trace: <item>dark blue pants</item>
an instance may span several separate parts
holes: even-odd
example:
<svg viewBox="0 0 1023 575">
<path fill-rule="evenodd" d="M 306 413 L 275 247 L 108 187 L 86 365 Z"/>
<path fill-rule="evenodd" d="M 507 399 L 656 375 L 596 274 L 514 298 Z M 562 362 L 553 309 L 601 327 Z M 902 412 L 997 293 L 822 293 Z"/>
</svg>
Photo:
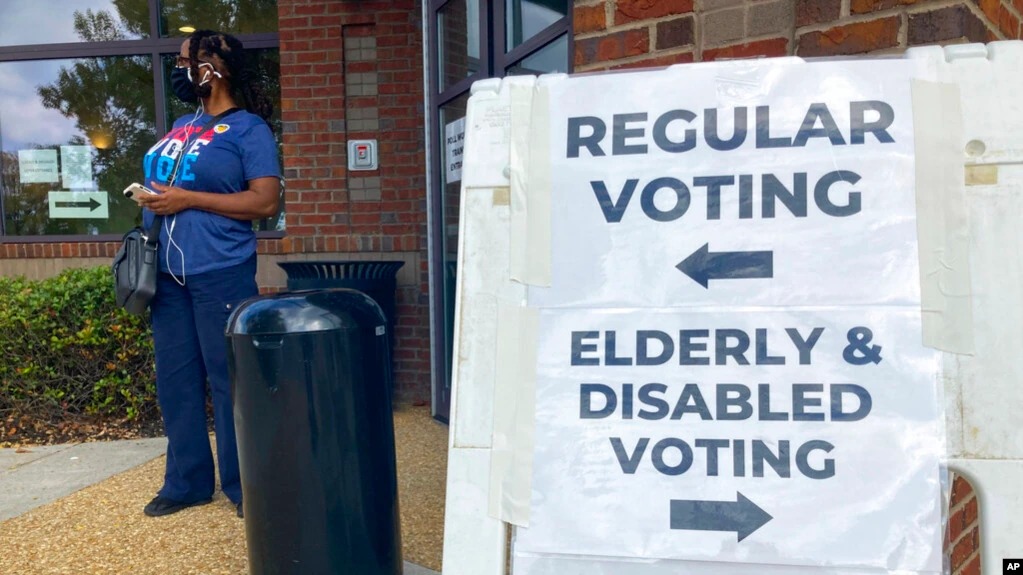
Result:
<svg viewBox="0 0 1023 575">
<path fill-rule="evenodd" d="M 193 502 L 211 497 L 215 488 L 214 464 L 207 431 L 206 402 L 206 386 L 208 381 L 213 402 L 217 456 L 222 490 L 232 502 L 240 502 L 242 497 L 233 415 L 227 366 L 225 328 L 229 314 L 243 300 L 259 294 L 255 279 L 256 259 L 254 255 L 249 261 L 237 266 L 186 277 L 186 286 L 181 286 L 168 274 L 159 274 L 157 292 L 151 304 L 157 380 L 157 394 L 168 439 L 165 478 L 158 495 L 182 502 Z"/>
</svg>

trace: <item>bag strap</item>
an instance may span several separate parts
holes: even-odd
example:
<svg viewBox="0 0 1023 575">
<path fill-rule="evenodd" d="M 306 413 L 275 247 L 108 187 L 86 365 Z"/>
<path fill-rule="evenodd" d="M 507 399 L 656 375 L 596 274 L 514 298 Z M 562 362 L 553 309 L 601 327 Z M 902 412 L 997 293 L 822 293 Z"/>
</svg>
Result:
<svg viewBox="0 0 1023 575">
<path fill-rule="evenodd" d="M 163 215 L 155 215 L 152 224 L 146 229 L 145 236 L 145 243 L 153 246 L 157 244 L 157 240 L 159 236 L 159 232 L 163 219 Z"/>
<path fill-rule="evenodd" d="M 146 230 L 146 243 L 155 245 L 159 236 L 159 231 L 164 217 L 161 215 L 155 215 L 152 223 Z M 198 134 L 203 134 L 221 120 L 227 116 L 241 110 L 241 108 L 233 107 L 213 117 L 199 130 Z M 187 136 L 186 141 L 172 171 L 172 178 L 168 181 L 168 185 L 173 185 L 177 173 L 177 169 L 184 156 L 184 151 L 188 148 Z"/>
</svg>

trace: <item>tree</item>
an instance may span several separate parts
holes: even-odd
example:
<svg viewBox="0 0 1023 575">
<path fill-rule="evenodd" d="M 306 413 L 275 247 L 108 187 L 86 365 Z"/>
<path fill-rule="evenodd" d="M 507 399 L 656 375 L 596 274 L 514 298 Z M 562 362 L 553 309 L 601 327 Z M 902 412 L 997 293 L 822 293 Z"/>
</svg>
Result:
<svg viewBox="0 0 1023 575">
<path fill-rule="evenodd" d="M 236 34 L 259 33 L 276 31 L 278 22 L 277 11 L 277 0 L 179 0 L 175 2 L 165 2 L 161 17 L 165 25 L 164 30 L 170 31 L 186 25 L 198 28 L 206 28 Z M 120 3 L 115 0 L 115 5 Z"/>
</svg>

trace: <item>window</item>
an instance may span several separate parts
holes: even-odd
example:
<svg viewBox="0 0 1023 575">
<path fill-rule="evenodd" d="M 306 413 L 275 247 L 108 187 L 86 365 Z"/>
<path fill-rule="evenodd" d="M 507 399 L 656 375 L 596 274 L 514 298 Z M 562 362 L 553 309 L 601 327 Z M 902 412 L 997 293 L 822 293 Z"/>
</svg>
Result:
<svg viewBox="0 0 1023 575">
<path fill-rule="evenodd" d="M 431 183 L 431 237 L 432 245 L 431 272 L 435 289 L 431 295 L 436 339 L 434 364 L 437 378 L 433 383 L 434 417 L 447 421 L 449 407 L 455 284 L 461 171 L 460 162 L 465 113 L 471 85 L 477 80 L 520 74 L 535 74 L 570 71 L 571 32 L 571 3 L 567 0 L 424 0 L 429 2 L 430 79 L 431 140 L 437 143 L 434 158 L 434 177 Z"/>
<path fill-rule="evenodd" d="M 229 33 L 239 37 L 247 34 L 266 33 L 276 33 L 278 29 L 277 0 L 161 0 L 159 14 L 161 36 L 177 36 L 182 28 L 211 29 Z M 144 0 L 132 0 L 138 3 Z"/>
<path fill-rule="evenodd" d="M 457 85 L 461 81 L 472 77 L 481 71 L 480 44 L 479 0 L 450 1 L 439 9 L 437 14 L 438 56 L 437 60 L 438 82 L 441 90 Z"/>
<path fill-rule="evenodd" d="M 507 69 L 507 75 L 540 74 L 551 71 L 564 71 L 565 61 L 568 50 L 568 40 L 567 35 L 562 35 L 552 42 L 518 61 Z"/>
<path fill-rule="evenodd" d="M 506 49 L 510 51 L 535 37 L 546 29 L 566 17 L 570 8 L 568 2 L 553 0 L 506 0 L 505 21 Z"/>
<path fill-rule="evenodd" d="M 0 241 L 114 240 L 142 220 L 139 208 L 120 193 L 127 184 L 141 179 L 143 155 L 178 116 L 191 111 L 171 95 L 169 76 L 171 63 L 184 37 L 197 27 L 221 30 L 238 35 L 256 68 L 258 77 L 275 100 L 274 134 L 281 140 L 280 101 L 276 0 L 53 0 L 4 0 L 4 14 L 0 21 Z M 280 216 L 253 224 L 260 230 L 280 230 L 284 218 Z"/>
<path fill-rule="evenodd" d="M 56 0 L 49 2 L 40 2 L 36 0 L 3 0 L 3 17 L 0 21 L 0 46 L 17 46 L 141 39 L 150 37 L 150 7 L 147 0 L 120 0 L 122 7 L 119 11 L 113 0 Z"/>
<path fill-rule="evenodd" d="M 0 140 L 3 181 L 3 231 L 10 236 L 120 234 L 134 226 L 140 209 L 118 192 L 137 178 L 141 158 L 156 139 L 151 57 L 144 55 L 103 57 L 0 63 L 0 78 L 15 78 L 0 90 Z"/>
</svg>

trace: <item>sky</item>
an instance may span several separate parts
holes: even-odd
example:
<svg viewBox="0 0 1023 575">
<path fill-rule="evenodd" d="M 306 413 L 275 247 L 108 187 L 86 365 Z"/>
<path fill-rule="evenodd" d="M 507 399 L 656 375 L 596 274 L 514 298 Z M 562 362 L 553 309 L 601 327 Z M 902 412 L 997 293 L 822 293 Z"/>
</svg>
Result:
<svg viewBox="0 0 1023 575">
<path fill-rule="evenodd" d="M 104 10 L 117 14 L 111 0 L 0 0 L 2 7 L 2 18 L 0 18 L 0 45 L 11 46 L 30 44 L 60 43 L 80 41 L 73 28 L 73 15 L 75 11 L 84 11 L 88 9 L 95 11 Z"/>
<path fill-rule="evenodd" d="M 73 119 L 66 118 L 58 111 L 44 107 L 37 93 L 37 87 L 51 83 L 56 77 L 61 66 L 70 64 L 71 60 L 49 61 L 0 62 L 0 147 L 5 151 L 31 148 L 37 145 L 56 145 L 64 143 L 72 136 L 78 134 Z"/>
<path fill-rule="evenodd" d="M 74 120 L 66 118 L 56 110 L 48 109 L 43 106 L 37 93 L 37 87 L 53 83 L 61 66 L 70 64 L 72 60 L 0 62 L 0 146 L 5 152 L 42 145 L 58 145 L 67 142 L 68 138 L 78 134 Z M 13 46 L 31 44 L 76 42 L 80 40 L 73 29 L 73 16 L 75 11 L 98 10 L 116 11 L 111 0 L 0 0 L 2 4 L 2 16 L 0 20 L 0 46 Z"/>
</svg>

